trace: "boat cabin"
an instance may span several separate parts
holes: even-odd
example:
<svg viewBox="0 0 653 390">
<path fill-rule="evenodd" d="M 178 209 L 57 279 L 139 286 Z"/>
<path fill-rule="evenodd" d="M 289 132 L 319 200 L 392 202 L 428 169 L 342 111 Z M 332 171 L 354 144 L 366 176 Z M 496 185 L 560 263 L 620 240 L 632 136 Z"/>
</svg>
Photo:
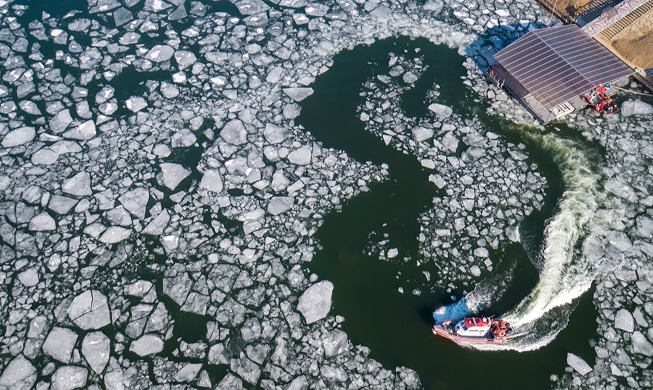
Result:
<svg viewBox="0 0 653 390">
<path fill-rule="evenodd" d="M 472 337 L 485 337 L 491 328 L 491 320 L 487 318 L 480 318 L 470 317 L 462 320 L 455 325 L 454 330 L 457 334 L 461 336 Z"/>
</svg>

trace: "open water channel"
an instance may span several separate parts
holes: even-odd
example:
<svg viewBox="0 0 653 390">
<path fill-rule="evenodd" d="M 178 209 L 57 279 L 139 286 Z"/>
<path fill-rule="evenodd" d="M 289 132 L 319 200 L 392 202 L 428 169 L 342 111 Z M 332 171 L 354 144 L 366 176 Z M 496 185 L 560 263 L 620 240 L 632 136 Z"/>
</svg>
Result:
<svg viewBox="0 0 653 390">
<path fill-rule="evenodd" d="M 359 47 L 336 56 L 332 68 L 316 80 L 314 95 L 302 102 L 302 114 L 297 120 L 325 146 L 345 151 L 355 160 L 389 164 L 389 180 L 370 186 L 370 191 L 359 195 L 344 205 L 341 211 L 327 216 L 317 235 L 322 247 L 310 264 L 311 270 L 334 284 L 333 311 L 345 318 L 343 328 L 354 343 L 370 347 L 372 356 L 388 367 L 403 365 L 416 370 L 426 388 L 439 389 L 478 388 L 490 389 L 511 388 L 550 389 L 550 375 L 563 373 L 567 351 L 574 350 L 589 362 L 594 361 L 593 351 L 586 341 L 595 331 L 596 313 L 591 303 L 591 292 L 580 298 L 566 328 L 546 347 L 530 352 L 500 351 L 481 351 L 461 347 L 431 334 L 433 308 L 451 303 L 451 294 L 444 291 L 432 291 L 416 295 L 398 293 L 398 286 L 405 286 L 428 266 L 417 269 L 414 262 L 386 262 L 364 254 L 371 232 L 382 230 L 388 233 L 393 244 L 419 262 L 417 238 L 420 214 L 432 206 L 432 198 L 439 195 L 437 189 L 428 179 L 429 171 L 421 166 L 417 158 L 394 149 L 366 130 L 355 112 L 363 98 L 359 95 L 361 84 L 387 63 L 389 52 L 413 52 L 418 47 L 429 69 L 402 99 L 403 109 L 415 116 L 428 115 L 424 100 L 426 91 L 435 83 L 439 84 L 442 101 L 463 117 L 479 115 L 487 127 L 511 141 L 524 143 L 530 159 L 537 164 L 549 183 L 544 207 L 527 217 L 520 228 L 523 242 L 535 244 L 526 245 L 503 243 L 497 254 L 497 272 L 511 264 L 514 268 L 509 288 L 487 311 L 487 315 L 500 314 L 511 309 L 533 289 L 538 280 L 538 272 L 529 259 L 538 257 L 547 220 L 557 212 L 556 204 L 564 189 L 560 172 L 549 154 L 527 139 L 521 139 L 513 125 L 485 115 L 462 82 L 464 58 L 445 46 L 435 46 L 426 41 L 401 38 L 379 41 L 370 46 Z M 573 136 L 567 131 L 557 130 L 560 136 Z"/>
</svg>

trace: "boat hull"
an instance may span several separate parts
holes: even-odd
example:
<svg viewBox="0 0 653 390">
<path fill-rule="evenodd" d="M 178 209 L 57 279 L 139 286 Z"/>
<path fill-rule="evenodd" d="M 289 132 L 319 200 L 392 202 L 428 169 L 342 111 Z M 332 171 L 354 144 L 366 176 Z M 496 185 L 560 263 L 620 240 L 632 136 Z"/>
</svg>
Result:
<svg viewBox="0 0 653 390">
<path fill-rule="evenodd" d="M 462 336 L 455 333 L 450 333 L 447 329 L 440 325 L 435 325 L 432 330 L 435 335 L 448 339 L 460 344 L 499 344 L 507 342 L 511 339 L 520 336 L 520 334 L 513 334 L 502 337 L 494 336 L 496 337 L 474 337 Z"/>
</svg>

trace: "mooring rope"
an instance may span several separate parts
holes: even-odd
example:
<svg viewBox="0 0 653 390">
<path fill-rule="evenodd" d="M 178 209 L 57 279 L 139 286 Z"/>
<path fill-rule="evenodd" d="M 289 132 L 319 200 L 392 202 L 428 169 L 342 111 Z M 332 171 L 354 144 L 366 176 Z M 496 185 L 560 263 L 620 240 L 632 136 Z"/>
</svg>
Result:
<svg viewBox="0 0 653 390">
<path fill-rule="evenodd" d="M 653 94 L 648 93 L 638 92 L 622 88 L 617 86 L 613 86 L 613 87 L 623 91 L 628 92 L 634 94 L 646 96 L 653 96 Z"/>
</svg>

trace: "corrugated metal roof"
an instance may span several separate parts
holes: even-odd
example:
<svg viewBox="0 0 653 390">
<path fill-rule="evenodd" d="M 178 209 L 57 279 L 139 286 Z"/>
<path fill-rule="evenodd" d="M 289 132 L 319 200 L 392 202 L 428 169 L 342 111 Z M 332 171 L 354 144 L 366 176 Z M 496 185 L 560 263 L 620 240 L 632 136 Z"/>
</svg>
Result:
<svg viewBox="0 0 653 390">
<path fill-rule="evenodd" d="M 629 67 L 595 40 L 587 35 L 577 26 L 573 24 L 531 31 L 495 55 L 496 60 L 527 90 L 545 107 L 550 110 L 557 105 L 585 92 L 600 84 L 614 81 L 629 75 L 633 72 Z"/>
</svg>

